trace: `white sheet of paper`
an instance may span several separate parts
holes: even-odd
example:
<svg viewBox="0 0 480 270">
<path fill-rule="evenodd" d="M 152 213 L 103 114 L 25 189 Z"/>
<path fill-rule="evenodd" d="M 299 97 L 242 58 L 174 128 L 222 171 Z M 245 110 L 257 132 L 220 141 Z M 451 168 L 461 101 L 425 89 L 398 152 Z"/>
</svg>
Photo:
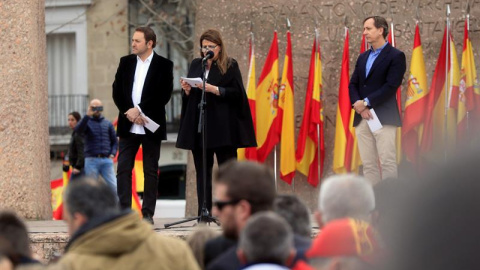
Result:
<svg viewBox="0 0 480 270">
<path fill-rule="evenodd" d="M 201 78 L 197 77 L 195 78 L 191 78 L 181 77 L 181 79 L 188 83 L 190 86 L 195 87 L 196 87 L 196 84 L 201 84 L 203 83 Z"/>
<path fill-rule="evenodd" d="M 146 119 L 149 122 L 145 124 L 144 127 L 151 131 L 153 133 L 161 126 L 155 122 L 147 116 L 143 114 L 143 115 Z"/>
<path fill-rule="evenodd" d="M 375 109 L 370 109 L 370 111 L 373 117 L 373 119 L 369 120 L 367 120 L 367 123 L 372 133 L 382 128 L 383 127 L 376 114 L 374 110 Z"/>
</svg>

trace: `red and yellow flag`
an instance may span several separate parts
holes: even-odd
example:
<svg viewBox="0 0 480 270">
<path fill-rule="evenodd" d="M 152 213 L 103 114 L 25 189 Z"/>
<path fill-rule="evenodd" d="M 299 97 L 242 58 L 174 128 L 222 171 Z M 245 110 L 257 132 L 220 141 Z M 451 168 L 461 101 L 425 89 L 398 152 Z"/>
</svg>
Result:
<svg viewBox="0 0 480 270">
<path fill-rule="evenodd" d="M 396 138 L 396 152 L 397 164 L 400 164 L 402 157 L 401 136 L 402 134 L 401 127 L 397 127 Z M 391 45 L 392 47 L 396 47 L 396 42 L 394 34 L 394 25 L 395 24 L 391 23 L 390 31 L 388 35 L 388 41 Z M 397 90 L 396 96 L 397 104 L 397 105 L 399 112 L 400 117 L 402 116 L 402 112 L 401 110 L 402 106 L 401 101 L 401 85 L 400 85 Z"/>
<path fill-rule="evenodd" d="M 352 109 L 349 96 L 349 37 L 348 28 L 346 28 L 341 71 L 340 78 L 340 82 L 338 94 L 338 100 L 336 121 L 335 142 L 334 146 L 333 169 L 336 174 L 350 172 L 351 168 L 351 164 L 353 144 L 354 139 L 353 139 L 352 134 L 349 128 Z"/>
<path fill-rule="evenodd" d="M 68 172 L 63 172 L 62 174 L 62 178 L 57 179 L 50 182 L 51 192 L 51 202 L 53 213 L 52 211 L 52 216 L 53 220 L 62 220 L 63 218 L 63 194 L 68 184 L 72 170 L 71 166 Z"/>
<path fill-rule="evenodd" d="M 444 157 L 454 152 L 456 144 L 456 117 L 454 109 L 450 108 L 451 94 L 454 88 L 458 88 L 459 82 L 459 68 L 453 40 L 449 31 L 445 30 L 440 52 L 437 62 L 432 82 L 428 96 L 425 125 L 421 145 L 421 153 L 432 157 L 432 159 L 438 159 L 438 157 Z M 445 74 L 447 68 L 449 73 Z"/>
<path fill-rule="evenodd" d="M 452 95 L 451 106 L 457 110 L 457 145 L 465 147 L 469 146 L 469 141 L 473 138 L 471 135 L 475 136 L 476 128 L 472 119 L 474 115 L 475 103 L 475 88 L 478 89 L 475 63 L 472 45 L 468 33 L 468 22 L 466 18 L 464 29 L 464 41 L 460 74 L 460 79 L 459 88 L 454 88 Z"/>
<path fill-rule="evenodd" d="M 278 46 L 277 33 L 275 30 L 273 39 L 262 71 L 258 83 L 256 97 L 256 132 L 258 148 L 257 149 L 257 157 L 260 162 L 264 162 L 272 150 L 279 141 L 280 135 L 277 128 L 278 122 L 277 116 L 278 108 Z"/>
<path fill-rule="evenodd" d="M 296 166 L 295 154 L 294 113 L 294 95 L 292 54 L 291 37 L 290 31 L 287 31 L 287 44 L 283 70 L 280 86 L 278 90 L 279 95 L 278 106 L 278 116 L 279 122 L 278 126 L 280 135 L 280 178 L 290 185 L 295 174 Z"/>
<path fill-rule="evenodd" d="M 296 152 L 297 170 L 306 176 L 310 184 L 315 187 L 319 184 L 319 179 L 323 173 L 324 157 L 325 152 L 324 141 L 324 135 L 322 99 L 322 71 L 320 45 L 316 34 L 312 49 L 307 87 L 303 117 L 298 139 Z"/>
<path fill-rule="evenodd" d="M 256 100 L 255 102 L 256 96 L 255 63 L 254 38 L 253 33 L 251 33 L 250 45 L 249 54 L 249 66 L 247 87 L 246 91 L 249 105 L 252 117 L 254 128 L 256 134 Z M 239 148 L 237 151 L 237 160 L 257 160 L 257 147 L 250 147 L 248 148 Z"/>
<path fill-rule="evenodd" d="M 421 141 L 423 130 L 423 124 L 425 119 L 426 107 L 426 97 L 428 92 L 427 83 L 427 79 L 423 54 L 418 23 L 417 22 L 415 29 L 415 34 L 410 67 L 410 74 L 408 80 L 407 98 L 405 104 L 402 132 L 402 147 L 407 159 L 413 164 L 418 165 L 419 163 L 419 146 Z"/>
<path fill-rule="evenodd" d="M 355 128 L 353 125 L 355 116 L 355 111 L 352 107 L 350 115 L 349 129 L 351 136 L 347 138 L 347 149 L 352 149 L 351 158 L 347 158 L 345 167 L 350 169 L 346 171 L 358 173 L 359 168 L 362 163 L 359 152 L 358 145 L 358 141 L 356 137 Z M 360 54 L 366 51 L 367 47 L 367 43 L 363 34 L 360 49 Z"/>
</svg>

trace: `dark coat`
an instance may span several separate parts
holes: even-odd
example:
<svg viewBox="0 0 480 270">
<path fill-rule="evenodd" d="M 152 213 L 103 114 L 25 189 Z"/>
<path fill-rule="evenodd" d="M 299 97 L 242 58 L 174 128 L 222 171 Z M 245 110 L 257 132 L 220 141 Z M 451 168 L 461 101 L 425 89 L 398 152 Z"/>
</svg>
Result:
<svg viewBox="0 0 480 270">
<path fill-rule="evenodd" d="M 235 244 L 219 255 L 212 261 L 208 265 L 205 261 L 206 269 L 209 270 L 237 270 L 242 268 L 242 264 L 239 259 L 236 252 L 239 245 Z M 306 260 L 305 255 L 311 244 L 311 239 L 310 239 L 296 235 L 294 235 L 294 247 L 297 252 L 292 264 L 293 265 L 299 260 Z"/>
<path fill-rule="evenodd" d="M 110 155 L 116 155 L 117 150 L 118 146 L 118 142 L 113 125 L 107 120 L 102 116 L 98 118 L 85 115 L 81 120 L 75 127 L 74 131 L 78 133 L 83 134 L 84 138 L 84 153 L 85 157 L 95 157 L 98 155 L 103 155 L 107 157 Z"/>
<path fill-rule="evenodd" d="M 396 98 L 396 92 L 401 83 L 406 70 L 406 59 L 404 53 L 388 44 L 387 44 L 375 60 L 367 77 L 365 76 L 366 72 L 366 63 L 371 50 L 366 51 L 359 56 L 356 63 L 354 72 L 350 80 L 349 91 L 351 104 L 353 104 L 358 100 L 362 100 L 368 98 L 371 106 L 375 111 L 382 125 L 388 125 L 401 126 L 401 120 Z M 358 125 L 362 119 L 360 114 L 355 113 L 354 126 Z"/>
<path fill-rule="evenodd" d="M 82 170 L 84 166 L 84 139 L 82 135 L 74 131 L 73 131 L 69 145 L 69 150 L 68 154 L 70 165 L 74 168 L 79 169 L 77 170 Z"/>
<path fill-rule="evenodd" d="M 236 148 L 252 147 L 256 146 L 256 142 L 252 118 L 247 98 L 238 64 L 235 59 L 230 59 L 231 63 L 224 75 L 221 74 L 216 62 L 212 63 L 207 80 L 208 83 L 218 86 L 223 95 L 218 96 L 211 93 L 206 93 L 206 142 L 207 148 L 212 148 L 228 146 Z M 194 87 L 190 92 L 189 96 L 182 94 L 182 108 L 180 125 L 176 147 L 184 149 L 188 149 L 192 150 L 200 146 L 197 132 L 199 117 L 199 112 L 198 105 L 201 100 L 201 89 Z M 193 78 L 198 77 L 203 78 L 202 69 L 202 60 L 199 58 L 193 60 L 189 70 L 188 77 Z"/>
<path fill-rule="evenodd" d="M 145 128 L 145 132 L 147 136 L 152 136 L 164 140 L 166 139 L 166 117 L 165 106 L 170 100 L 173 89 L 173 62 L 154 53 L 153 57 L 148 70 L 145 80 L 142 93 L 141 101 L 138 105 L 144 114 L 161 126 L 153 133 Z M 113 84 L 113 99 L 119 111 L 117 133 L 119 137 L 125 137 L 130 135 L 130 131 L 132 124 L 127 118 L 124 113 L 134 107 L 132 99 L 132 92 L 137 61 L 137 56 L 133 54 L 120 58 L 120 63 L 115 76 L 115 80 Z"/>
<path fill-rule="evenodd" d="M 234 246 L 236 246 L 236 241 L 225 237 L 225 236 L 221 235 L 217 237 L 210 240 L 205 243 L 204 254 L 204 265 L 207 266 L 218 257 L 223 253 L 230 248 Z"/>
</svg>

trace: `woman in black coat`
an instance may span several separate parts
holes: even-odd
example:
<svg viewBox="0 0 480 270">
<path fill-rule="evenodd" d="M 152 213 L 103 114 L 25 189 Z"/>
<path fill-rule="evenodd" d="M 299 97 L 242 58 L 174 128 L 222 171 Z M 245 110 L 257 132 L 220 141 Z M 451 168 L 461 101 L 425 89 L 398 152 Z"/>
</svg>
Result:
<svg viewBox="0 0 480 270">
<path fill-rule="evenodd" d="M 72 171 L 70 179 L 71 180 L 83 175 L 84 170 L 84 140 L 82 135 L 77 133 L 78 132 L 73 131 L 70 141 L 69 146 L 68 157 L 71 168 L 72 166 Z M 78 112 L 74 111 L 68 115 L 68 121 L 69 127 L 73 130 L 81 118 L 81 116 Z"/>
<path fill-rule="evenodd" d="M 199 119 L 199 112 L 198 105 L 201 100 L 203 85 L 198 83 L 194 88 L 181 79 L 182 90 L 182 108 L 180 126 L 176 147 L 184 149 L 192 150 L 196 171 L 197 183 L 198 213 L 200 217 L 203 200 L 203 185 L 206 184 L 206 203 L 207 209 L 211 214 L 212 202 L 212 179 L 213 155 L 215 154 L 219 165 L 230 159 L 237 159 L 237 148 L 254 147 L 256 142 L 252 118 L 247 98 L 238 64 L 235 59 L 228 57 L 225 46 L 219 32 L 215 30 L 207 30 L 200 37 L 200 58 L 194 59 L 191 64 L 188 74 L 189 78 L 203 78 L 202 67 L 202 58 L 211 50 L 215 56 L 207 60 L 205 93 L 206 103 L 205 116 L 206 157 L 207 180 L 203 181 L 202 150 L 202 136 L 197 131 Z"/>
</svg>

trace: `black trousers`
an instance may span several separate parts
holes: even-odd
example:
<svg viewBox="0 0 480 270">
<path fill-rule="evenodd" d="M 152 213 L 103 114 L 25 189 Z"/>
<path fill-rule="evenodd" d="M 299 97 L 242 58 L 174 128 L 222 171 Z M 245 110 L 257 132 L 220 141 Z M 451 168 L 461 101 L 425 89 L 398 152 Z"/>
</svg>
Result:
<svg viewBox="0 0 480 270">
<path fill-rule="evenodd" d="M 142 145 L 143 153 L 144 188 L 144 195 L 142 207 L 142 214 L 145 215 L 153 216 L 155 212 L 158 184 L 158 162 L 160 155 L 161 139 L 143 135 L 132 134 L 127 137 L 121 137 L 119 141 L 119 150 L 117 174 L 117 190 L 121 208 L 124 209 L 131 209 L 132 201 L 132 170 L 134 167 L 135 157 L 140 145 Z"/>
<path fill-rule="evenodd" d="M 206 206 L 210 214 L 212 209 L 212 172 L 214 160 L 213 158 L 214 154 L 216 155 L 218 164 L 219 166 L 229 160 L 237 158 L 237 148 L 226 146 L 228 147 L 210 148 L 206 150 L 206 175 L 207 179 L 204 182 L 203 175 L 202 148 L 198 148 L 192 151 L 195 166 L 196 170 L 197 186 L 198 212 L 199 217 L 200 216 L 204 198 L 203 186 L 206 185 Z"/>
</svg>

